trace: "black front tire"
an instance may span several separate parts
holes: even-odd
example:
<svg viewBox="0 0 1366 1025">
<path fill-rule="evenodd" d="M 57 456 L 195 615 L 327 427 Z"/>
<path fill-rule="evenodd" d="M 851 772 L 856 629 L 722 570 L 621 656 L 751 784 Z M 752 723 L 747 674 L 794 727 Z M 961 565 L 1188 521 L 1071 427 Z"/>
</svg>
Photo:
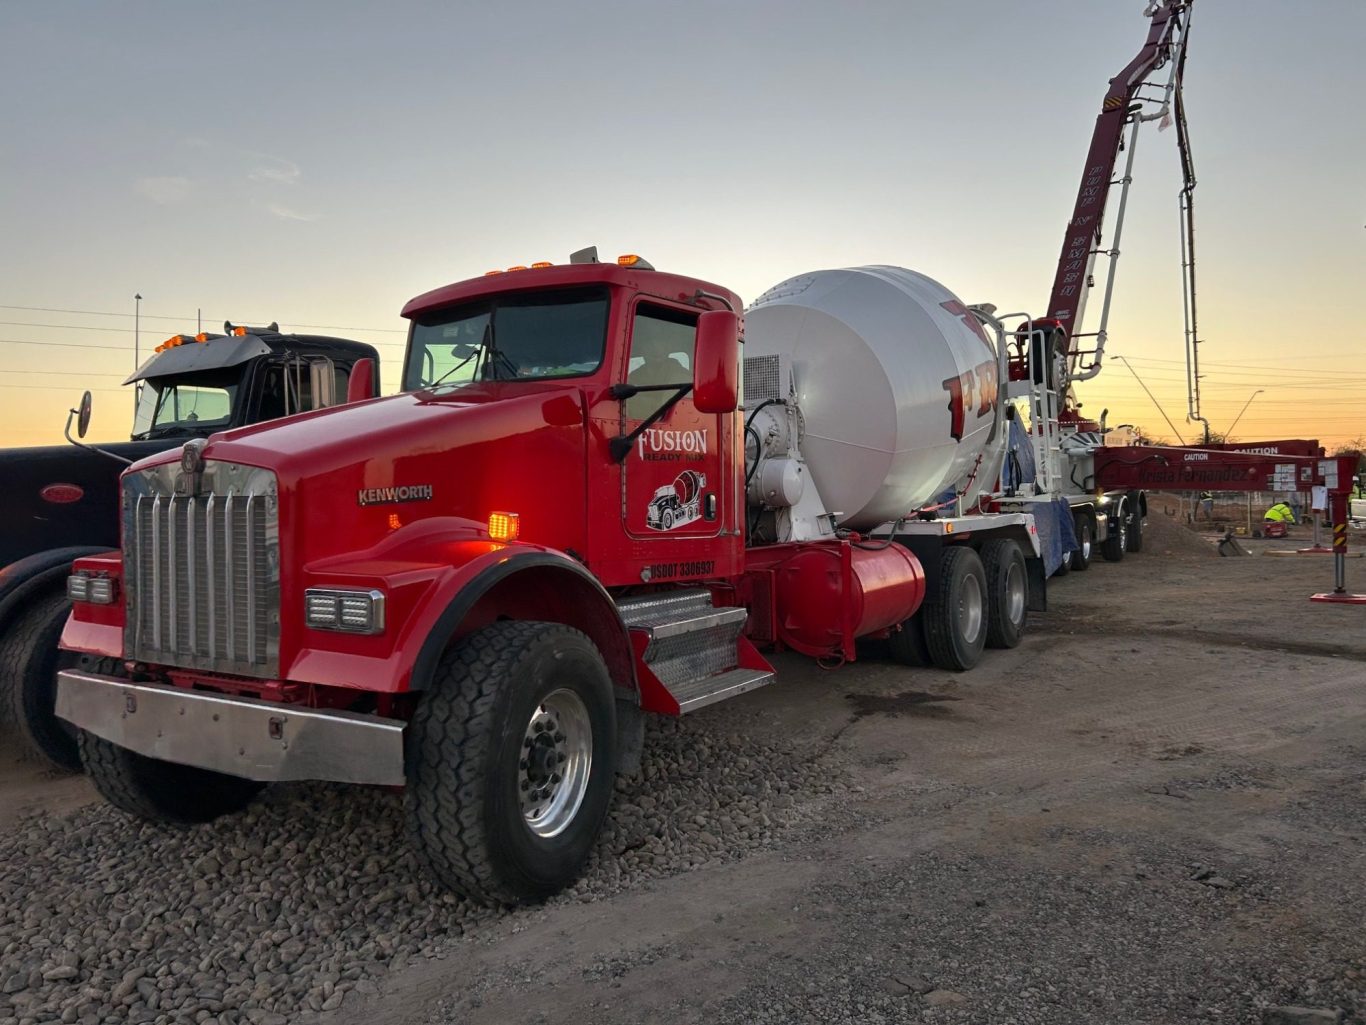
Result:
<svg viewBox="0 0 1366 1025">
<path fill-rule="evenodd" d="M 58 643 L 70 610 L 70 601 L 63 592 L 44 595 L 15 621 L 0 639 L 0 714 L 15 727 L 23 754 L 60 771 L 77 772 L 81 767 L 75 729 L 55 715 L 56 675 L 59 669 L 76 664 L 80 656 L 60 651 Z"/>
<path fill-rule="evenodd" d="M 927 600 L 921 611 L 929 654 L 936 667 L 951 671 L 963 671 L 973 668 L 980 660 L 986 644 L 988 612 L 986 575 L 980 558 L 971 548 L 955 546 L 943 549 L 940 559 L 940 571 L 935 594 Z"/>
<path fill-rule="evenodd" d="M 557 623 L 500 621 L 458 640 L 443 656 L 428 690 L 423 693 L 408 728 L 406 809 L 409 833 L 419 859 L 442 885 L 485 904 L 522 904 L 540 901 L 566 888 L 581 876 L 608 810 L 614 784 L 616 755 L 615 702 L 610 678 L 599 651 L 584 633 Z M 547 702 L 564 692 L 572 694 L 585 713 L 588 737 L 577 734 L 579 750 L 590 752 L 582 794 L 562 828 L 554 835 L 541 835 L 521 802 L 527 780 L 531 729 Z"/>
<path fill-rule="evenodd" d="M 983 545 L 981 555 L 986 581 L 988 601 L 987 647 L 1007 649 L 1017 647 L 1025 633 L 1028 605 L 1028 574 L 1023 552 L 1015 541 L 1006 539 L 993 539 Z"/>
<path fill-rule="evenodd" d="M 1128 507 L 1127 502 L 1121 502 L 1120 508 L 1112 514 L 1110 521 L 1110 528 L 1106 539 L 1102 546 L 1102 554 L 1105 560 L 1111 562 L 1121 562 L 1127 551 L 1127 531 Z"/>
<path fill-rule="evenodd" d="M 207 822 L 243 810 L 264 788 L 264 783 L 144 756 L 83 731 L 79 735 L 79 748 L 85 768 L 97 790 L 110 804 L 131 815 L 161 825 L 188 826 Z"/>
</svg>

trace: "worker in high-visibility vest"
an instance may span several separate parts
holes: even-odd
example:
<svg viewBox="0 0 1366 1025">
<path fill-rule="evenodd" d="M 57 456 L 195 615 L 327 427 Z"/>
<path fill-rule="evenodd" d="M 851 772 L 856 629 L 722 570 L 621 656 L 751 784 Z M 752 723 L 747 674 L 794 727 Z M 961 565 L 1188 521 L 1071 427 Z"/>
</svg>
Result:
<svg viewBox="0 0 1366 1025">
<path fill-rule="evenodd" d="M 1283 502 L 1278 502 L 1270 507 L 1264 515 L 1264 523 L 1283 523 L 1287 525 L 1294 525 L 1296 521 L 1293 511 L 1290 506 Z"/>
</svg>

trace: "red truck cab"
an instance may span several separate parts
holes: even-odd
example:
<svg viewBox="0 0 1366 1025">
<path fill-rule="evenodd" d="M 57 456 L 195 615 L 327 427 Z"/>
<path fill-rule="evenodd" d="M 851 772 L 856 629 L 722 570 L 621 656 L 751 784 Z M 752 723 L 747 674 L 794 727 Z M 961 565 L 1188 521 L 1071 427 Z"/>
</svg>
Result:
<svg viewBox="0 0 1366 1025">
<path fill-rule="evenodd" d="M 626 259 L 620 265 L 584 262 L 491 274 L 423 294 L 403 308 L 412 325 L 401 393 L 226 432 L 134 465 L 122 477 L 122 552 L 79 560 L 73 571 L 102 602 L 78 601 L 62 646 L 121 665 L 118 676 L 71 669 L 60 676 L 57 713 L 82 729 L 83 759 L 97 786 L 111 802 L 146 818 L 198 822 L 239 808 L 269 781 L 307 778 L 405 786 L 418 851 L 440 881 L 483 900 L 520 902 L 555 892 L 578 873 L 606 812 L 614 771 L 637 747 L 641 709 L 676 713 L 768 682 L 772 670 L 742 636 L 747 610 L 718 604 L 702 582 L 738 578 L 744 570 L 744 459 L 738 405 L 740 299 L 727 289 Z M 652 500 L 682 477 L 696 487 L 695 516 L 652 516 Z"/>
</svg>

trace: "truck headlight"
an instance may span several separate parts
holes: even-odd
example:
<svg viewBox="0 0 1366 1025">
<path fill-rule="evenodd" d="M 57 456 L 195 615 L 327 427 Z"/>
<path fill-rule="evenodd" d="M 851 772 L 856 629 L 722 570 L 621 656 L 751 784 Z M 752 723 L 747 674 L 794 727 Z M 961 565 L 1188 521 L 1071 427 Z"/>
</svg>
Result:
<svg viewBox="0 0 1366 1025">
<path fill-rule="evenodd" d="M 378 634 L 384 631 L 385 595 L 379 590 L 360 591 L 310 588 L 305 591 L 306 623 L 310 628 L 364 634 Z"/>
<path fill-rule="evenodd" d="M 115 589 L 114 580 L 107 576 L 93 576 L 85 572 L 79 572 L 69 575 L 67 582 L 67 595 L 71 600 L 104 605 L 113 604 L 115 597 Z"/>
</svg>

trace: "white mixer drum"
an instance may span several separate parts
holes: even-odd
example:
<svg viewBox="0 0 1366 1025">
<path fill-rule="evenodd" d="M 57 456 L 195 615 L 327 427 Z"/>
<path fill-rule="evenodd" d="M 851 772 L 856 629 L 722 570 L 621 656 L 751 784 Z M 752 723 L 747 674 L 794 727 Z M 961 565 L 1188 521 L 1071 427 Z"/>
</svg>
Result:
<svg viewBox="0 0 1366 1025">
<path fill-rule="evenodd" d="M 872 266 L 819 272 L 794 277 L 771 288 L 746 310 L 744 355 L 786 354 L 790 359 L 805 430 L 802 449 L 819 495 L 845 526 L 863 531 L 927 506 L 952 487 L 968 491 L 969 504 L 979 488 L 993 486 L 1000 466 L 1004 428 L 992 439 L 998 406 L 996 352 L 983 328 L 955 296 L 932 278 L 899 267 Z"/>
</svg>

